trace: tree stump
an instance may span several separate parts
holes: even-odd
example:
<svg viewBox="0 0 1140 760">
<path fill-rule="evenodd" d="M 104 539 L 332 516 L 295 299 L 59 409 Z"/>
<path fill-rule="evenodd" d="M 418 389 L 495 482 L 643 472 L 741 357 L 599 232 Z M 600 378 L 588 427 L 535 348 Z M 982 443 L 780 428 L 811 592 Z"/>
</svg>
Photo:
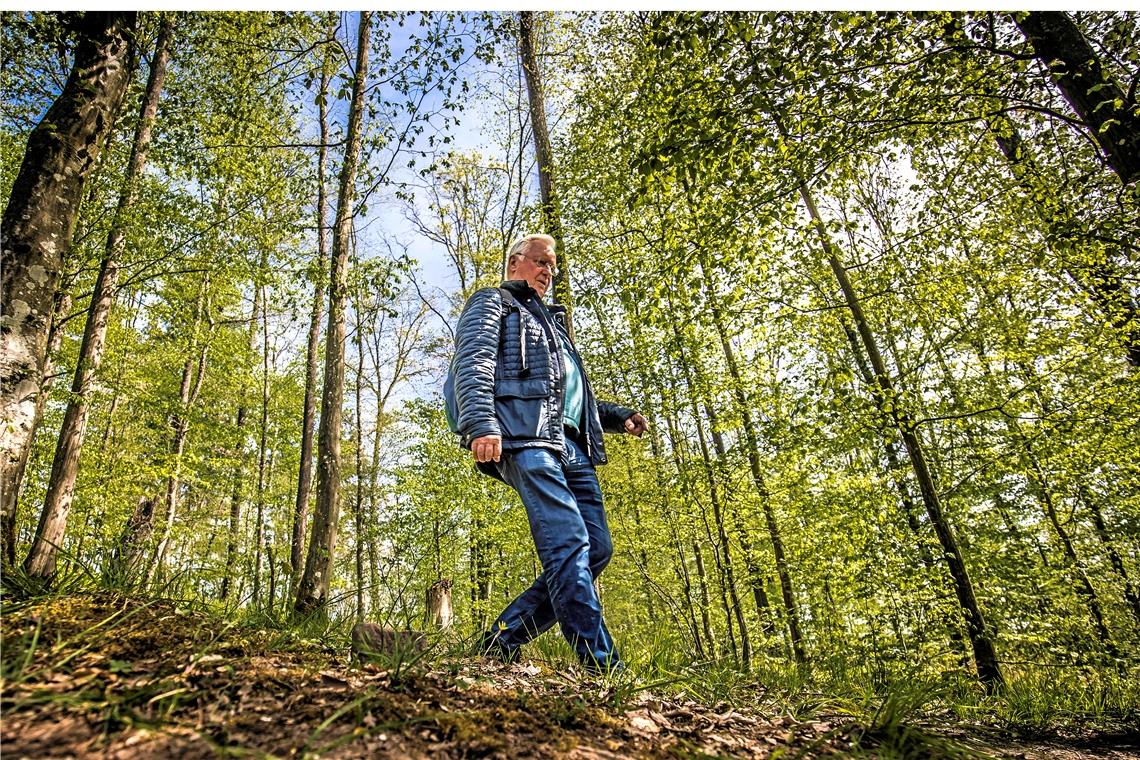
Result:
<svg viewBox="0 0 1140 760">
<path fill-rule="evenodd" d="M 453 617 L 452 594 L 452 579 L 441 579 L 433 584 L 427 591 L 427 603 L 426 607 L 427 625 L 442 630 L 447 630 L 451 625 Z"/>
</svg>

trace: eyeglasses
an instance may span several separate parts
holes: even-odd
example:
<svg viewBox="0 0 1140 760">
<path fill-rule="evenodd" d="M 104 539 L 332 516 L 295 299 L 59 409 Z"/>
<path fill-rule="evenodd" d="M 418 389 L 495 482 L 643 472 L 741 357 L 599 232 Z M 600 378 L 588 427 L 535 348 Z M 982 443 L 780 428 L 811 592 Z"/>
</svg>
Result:
<svg viewBox="0 0 1140 760">
<path fill-rule="evenodd" d="M 560 271 L 557 265 L 554 261 L 547 259 L 536 259 L 522 253 L 519 253 L 515 255 L 525 258 L 540 268 L 545 269 L 550 272 L 553 277 L 557 277 Z"/>
</svg>

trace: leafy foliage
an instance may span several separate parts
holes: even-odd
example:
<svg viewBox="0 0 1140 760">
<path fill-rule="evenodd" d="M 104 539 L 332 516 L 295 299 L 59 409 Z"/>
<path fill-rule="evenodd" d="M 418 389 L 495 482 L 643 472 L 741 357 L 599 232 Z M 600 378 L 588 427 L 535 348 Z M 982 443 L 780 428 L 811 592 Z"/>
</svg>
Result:
<svg viewBox="0 0 1140 760">
<path fill-rule="evenodd" d="M 1140 645 L 1140 471 L 1136 463 L 1140 393 L 1136 366 L 1139 197 L 1115 175 L 1010 16 L 994 13 L 602 13 L 539 18 L 578 343 L 599 397 L 635 404 L 653 424 L 644 440 L 609 440 L 610 463 L 599 472 L 617 550 L 600 583 L 607 616 L 623 654 L 648 681 L 708 701 L 746 701 L 760 689 L 796 716 L 839 705 L 858 718 L 860 741 L 902 754 L 942 751 L 906 730 L 915 714 L 981 707 L 1012 726 L 1134 721 Z M 234 585 L 222 608 L 289 631 L 291 535 L 305 375 L 305 325 L 317 251 L 315 82 L 328 45 L 341 63 L 355 21 L 346 15 L 332 38 L 321 14 L 183 13 L 148 170 L 134 216 L 57 583 L 143 584 L 145 578 L 108 572 L 136 544 L 154 558 L 169 486 L 178 494 L 167 555 L 150 577 L 149 592 L 217 605 L 224 581 Z M 382 15 L 377 25 L 350 290 L 348 373 L 338 550 L 333 563 L 331 618 L 422 627 L 427 587 L 451 579 L 458 638 L 471 639 L 539 572 L 523 511 L 507 488 L 477 474 L 445 425 L 437 392 L 450 352 L 448 325 L 474 289 L 496 282 L 505 246 L 539 217 L 510 16 L 438 13 Z M 66 37 L 57 14 L 5 14 L 0 190 L 8 188 L 28 131 L 58 89 Z M 133 127 L 125 116 L 90 182 L 68 263 L 56 371 L 70 374 Z M 1006 679 L 1005 692 L 985 697 L 975 688 L 968 622 L 931 503 L 935 496 L 962 557 Z M 1135 13 L 1072 13 L 1109 75 L 1126 84 L 1137 79 Z M 19 500 L 20 547 L 31 542 L 67 393 L 54 383 Z M 340 65 L 329 100 L 332 164 L 340 154 L 352 73 Z M 560 668 L 571 660 L 567 647 L 547 636 L 532 652 Z M 477 150 L 462 127 L 482 118 L 489 127 Z M 408 213 L 411 232 L 386 229 L 392 207 Z M 137 529 L 146 499 L 157 499 L 150 533 Z M 931 489 L 914 466 L 913 441 L 925 452 Z M 184 450 L 171 445 L 177 420 L 189 422 Z M 6 570 L 5 593 L 23 593 L 18 572 Z M 433 292 L 433 267 L 459 287 Z M 5 656 L 14 680 L 31 664 Z M 201 391 L 185 404 L 184 378 Z"/>
</svg>

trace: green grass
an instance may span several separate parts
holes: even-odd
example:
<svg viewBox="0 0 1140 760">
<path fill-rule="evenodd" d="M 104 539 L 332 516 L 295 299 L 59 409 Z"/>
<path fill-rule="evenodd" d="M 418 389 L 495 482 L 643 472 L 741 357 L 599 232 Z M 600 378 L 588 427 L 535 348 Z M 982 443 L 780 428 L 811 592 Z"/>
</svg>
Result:
<svg viewBox="0 0 1140 760">
<path fill-rule="evenodd" d="M 1012 727 L 1024 729 L 1047 730 L 1069 726 L 1140 727 L 1140 666 L 1124 672 L 1078 667 L 1038 667 L 1032 668 L 1006 669 L 1007 686 L 1003 693 L 993 700 L 993 709 L 997 719 Z"/>
<path fill-rule="evenodd" d="M 638 641 L 625 640 L 622 654 L 632 673 L 598 679 L 598 704 L 616 712 L 627 709 L 644 690 L 686 698 L 710 705 L 751 706 L 803 722 L 818 716 L 842 716 L 855 726 L 853 740 L 887 756 L 907 757 L 919 752 L 955 757 L 953 748 L 941 747 L 922 726 L 937 724 L 1041 733 L 1074 729 L 1117 731 L 1140 726 L 1140 661 L 1118 666 L 1033 665 L 1005 666 L 1007 687 L 997 695 L 986 696 L 971 673 L 942 660 L 933 664 L 819 653 L 805 666 L 759 652 L 746 673 L 731 658 L 691 662 L 680 640 L 655 632 Z M 142 610 L 161 601 L 200 620 L 216 620 L 196 647 L 203 656 L 224 642 L 245 641 L 262 650 L 285 652 L 319 649 L 347 658 L 353 616 L 331 614 L 291 616 L 288 611 L 264 612 L 211 600 L 132 597 L 137 601 L 68 637 L 69 641 L 44 641 L 41 622 L 6 631 L 0 675 L 9 686 L 24 681 L 36 661 L 55 670 L 69 668 L 69 661 L 96 648 Z M 73 562 L 71 571 L 50 587 L 12 567 L 3 577 L 4 615 L 9 621 L 29 605 L 57 597 L 126 591 Z M 459 664 L 474 658 L 478 631 L 464 637 L 462 630 L 430 636 L 427 648 L 386 653 L 376 662 L 398 682 L 428 668 L 458 674 Z M 524 657 L 541 664 L 548 673 L 583 675 L 570 647 L 555 631 L 538 638 L 524 649 Z M 567 704 L 567 720 L 572 720 L 579 707 Z M 147 695 L 175 701 L 178 695 Z"/>
</svg>

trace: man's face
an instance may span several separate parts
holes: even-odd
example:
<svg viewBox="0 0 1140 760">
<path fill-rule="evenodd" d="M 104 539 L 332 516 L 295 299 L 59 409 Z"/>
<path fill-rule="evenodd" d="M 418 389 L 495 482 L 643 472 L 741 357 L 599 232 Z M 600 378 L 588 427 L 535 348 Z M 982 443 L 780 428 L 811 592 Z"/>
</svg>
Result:
<svg viewBox="0 0 1140 760">
<path fill-rule="evenodd" d="M 509 278 L 524 280 L 543 298 L 551 285 L 557 266 L 557 259 L 553 249 L 550 245 L 541 241 L 533 241 L 523 253 L 512 257 L 508 273 Z"/>
</svg>

